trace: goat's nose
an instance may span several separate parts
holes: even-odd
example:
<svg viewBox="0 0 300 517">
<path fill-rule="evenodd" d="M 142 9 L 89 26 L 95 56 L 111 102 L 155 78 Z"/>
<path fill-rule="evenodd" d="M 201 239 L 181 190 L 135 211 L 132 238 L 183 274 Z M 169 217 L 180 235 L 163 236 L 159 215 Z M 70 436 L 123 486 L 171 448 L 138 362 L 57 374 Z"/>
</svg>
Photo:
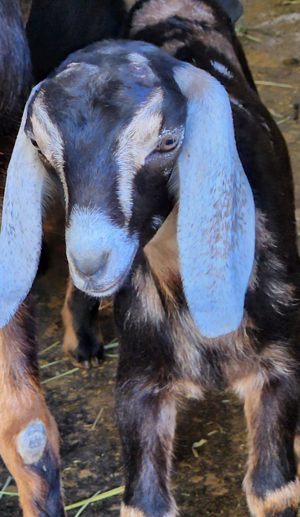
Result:
<svg viewBox="0 0 300 517">
<path fill-rule="evenodd" d="M 90 277 L 98 273 L 104 272 L 108 262 L 110 254 L 110 252 L 107 251 L 99 253 L 94 253 L 89 256 L 85 256 L 73 257 L 73 261 L 76 268 L 79 273 L 80 274 L 87 277 Z"/>
</svg>

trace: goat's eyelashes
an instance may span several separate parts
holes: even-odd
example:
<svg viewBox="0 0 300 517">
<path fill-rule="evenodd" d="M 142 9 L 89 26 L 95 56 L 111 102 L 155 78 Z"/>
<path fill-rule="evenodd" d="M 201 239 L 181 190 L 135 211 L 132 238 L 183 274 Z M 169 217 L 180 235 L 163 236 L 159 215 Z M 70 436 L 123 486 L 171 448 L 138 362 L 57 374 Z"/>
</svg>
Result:
<svg viewBox="0 0 300 517">
<path fill-rule="evenodd" d="M 157 145 L 156 150 L 156 151 L 163 152 L 169 152 L 175 150 L 179 144 L 180 140 L 179 136 L 178 135 L 170 134 L 164 134 L 160 139 Z"/>
</svg>

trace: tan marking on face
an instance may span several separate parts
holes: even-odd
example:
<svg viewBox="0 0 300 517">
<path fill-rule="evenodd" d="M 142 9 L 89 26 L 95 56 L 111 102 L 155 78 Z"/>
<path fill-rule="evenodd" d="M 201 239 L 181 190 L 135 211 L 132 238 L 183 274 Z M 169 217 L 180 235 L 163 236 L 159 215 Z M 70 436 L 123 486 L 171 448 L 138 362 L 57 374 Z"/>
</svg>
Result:
<svg viewBox="0 0 300 517">
<path fill-rule="evenodd" d="M 61 314 L 64 325 L 64 329 L 63 348 L 64 353 L 67 355 L 73 352 L 77 349 L 78 345 L 78 339 L 74 327 L 73 317 L 69 307 L 69 303 L 74 291 L 74 287 L 72 281 L 69 279 L 63 308 Z"/>
<path fill-rule="evenodd" d="M 208 23 L 212 23 L 215 21 L 213 9 L 204 2 L 196 2 L 193 0 L 174 0 L 167 2 L 164 0 L 152 0 L 151 2 L 147 3 L 135 13 L 132 28 L 131 35 L 135 34 L 146 27 L 154 25 L 171 17 L 176 16 L 181 16 L 188 19 L 198 21 L 204 21 Z"/>
<path fill-rule="evenodd" d="M 63 170 L 64 165 L 63 152 L 63 143 L 61 135 L 56 125 L 52 121 L 47 111 L 43 98 L 43 92 L 40 92 L 34 102 L 31 120 L 33 129 L 34 136 L 40 149 L 47 159 L 58 169 Z"/>
<path fill-rule="evenodd" d="M 163 93 L 161 88 L 156 88 L 145 103 L 139 109 L 127 127 L 125 128 L 120 136 L 116 153 L 116 160 L 119 168 L 118 181 L 118 196 L 122 210 L 127 220 L 129 220 L 132 210 L 132 197 L 133 181 L 134 177 L 143 165 L 147 156 L 154 150 L 157 144 L 160 129 L 162 121 L 162 115 L 161 111 L 163 98 Z"/>
<path fill-rule="evenodd" d="M 68 191 L 64 171 L 64 164 L 63 151 L 64 149 L 62 137 L 57 126 L 52 121 L 47 111 L 43 98 L 43 92 L 42 90 L 34 101 L 31 120 L 34 137 L 41 152 L 58 173 L 62 183 L 65 197 L 66 205 L 68 205 Z"/>
<path fill-rule="evenodd" d="M 255 517 L 266 517 L 269 515 L 278 514 L 290 508 L 297 510 L 299 506 L 300 498 L 300 480 L 296 479 L 295 481 L 289 483 L 280 489 L 273 491 L 268 491 L 264 499 L 260 499 L 251 493 L 247 493 L 247 500 L 250 510 Z"/>
</svg>

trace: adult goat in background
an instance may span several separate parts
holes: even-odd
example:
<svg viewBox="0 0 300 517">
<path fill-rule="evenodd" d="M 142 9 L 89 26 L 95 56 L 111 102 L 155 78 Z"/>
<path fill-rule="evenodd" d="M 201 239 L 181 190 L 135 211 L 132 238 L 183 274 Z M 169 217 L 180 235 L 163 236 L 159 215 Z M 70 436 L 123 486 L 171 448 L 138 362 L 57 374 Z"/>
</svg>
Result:
<svg viewBox="0 0 300 517">
<path fill-rule="evenodd" d="M 116 293 L 115 313 L 121 342 L 117 392 L 117 412 L 125 459 L 126 487 L 121 517 L 173 517 L 177 513 L 169 483 L 176 414 L 176 401 L 186 393 L 201 397 L 209 389 L 233 389 L 244 399 L 250 450 L 245 486 L 250 511 L 254 517 L 296 517 L 300 491 L 293 449 L 299 401 L 299 260 L 296 243 L 292 178 L 287 150 L 281 134 L 256 93 L 249 69 L 228 17 L 212 0 L 174 0 L 171 4 L 158 0 L 143 0 L 134 7 L 129 20 L 128 37 L 145 41 L 114 41 L 95 44 L 70 56 L 51 77 L 39 85 L 28 101 L 9 168 L 0 245 L 0 272 L 4 280 L 0 287 L 0 324 L 6 326 L 28 293 L 36 273 L 40 250 L 43 191 L 52 173 L 61 181 L 66 201 L 66 242 L 70 272 L 76 287 L 97 298 Z M 20 183 L 23 187 L 21 199 L 16 197 Z M 150 43 L 163 47 L 168 54 Z"/>
</svg>

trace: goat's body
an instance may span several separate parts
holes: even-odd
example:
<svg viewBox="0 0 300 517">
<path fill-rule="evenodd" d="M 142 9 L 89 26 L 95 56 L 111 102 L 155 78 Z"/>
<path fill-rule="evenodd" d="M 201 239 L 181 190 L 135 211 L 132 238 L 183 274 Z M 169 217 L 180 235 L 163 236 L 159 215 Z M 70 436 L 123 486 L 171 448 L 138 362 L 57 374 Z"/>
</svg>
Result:
<svg viewBox="0 0 300 517">
<path fill-rule="evenodd" d="M 135 39 L 159 45 L 178 59 L 190 62 L 215 76 L 225 86 L 231 98 L 237 144 L 241 160 L 254 194 L 256 209 L 256 256 L 246 298 L 244 319 L 238 331 L 216 339 L 207 339 L 201 336 L 191 318 L 183 292 L 179 268 L 176 236 L 177 206 L 144 250 L 143 257 L 137 262 L 128 285 L 116 298 L 116 316 L 123 342 L 118 377 L 118 412 L 128 477 L 123 516 L 175 516 L 174 504 L 168 490 L 168 480 L 175 421 L 175 400 L 182 395 L 200 397 L 209 389 L 233 389 L 245 402 L 245 410 L 249 431 L 250 456 L 245 486 L 251 513 L 256 516 L 294 516 L 300 498 L 293 452 L 293 443 L 298 407 L 300 352 L 298 340 L 299 330 L 299 260 L 297 251 L 292 176 L 286 145 L 276 125 L 258 97 L 246 60 L 227 19 L 210 1 L 187 0 L 167 4 L 161 0 L 145 0 L 133 10 L 128 34 Z M 140 425 L 142 429 L 132 440 L 131 435 Z"/>
<path fill-rule="evenodd" d="M 18 0 L 3 0 L 0 4 L 0 47 L 1 51 L 0 56 L 0 136 L 10 134 L 17 130 L 24 105 L 30 90 L 31 82 L 31 68 L 28 45 L 27 44 L 23 27 L 20 8 Z"/>
<path fill-rule="evenodd" d="M 100 39 L 110 37 L 117 37 L 120 31 L 122 22 L 125 12 L 125 6 L 122 0 L 107 0 L 100 2 L 96 0 L 74 0 L 65 3 L 58 0 L 33 0 L 32 8 L 27 27 L 27 32 L 32 58 L 34 75 L 38 82 L 43 79 L 51 72 L 72 52 Z"/>
</svg>

